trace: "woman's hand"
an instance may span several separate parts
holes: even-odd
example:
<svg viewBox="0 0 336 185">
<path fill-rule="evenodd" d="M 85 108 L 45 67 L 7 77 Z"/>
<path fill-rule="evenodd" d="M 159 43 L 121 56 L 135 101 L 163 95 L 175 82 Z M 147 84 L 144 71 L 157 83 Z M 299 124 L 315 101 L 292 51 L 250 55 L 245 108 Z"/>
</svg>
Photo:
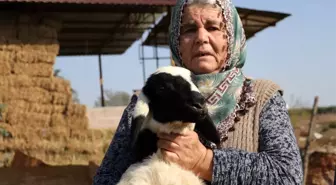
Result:
<svg viewBox="0 0 336 185">
<path fill-rule="evenodd" d="M 211 181 L 212 175 L 212 166 L 213 154 L 212 150 L 206 148 L 199 140 L 197 133 L 193 131 L 190 131 L 183 135 L 158 133 L 159 140 L 157 144 L 161 151 L 163 158 L 167 161 L 176 163 L 185 169 L 191 171 L 202 178 L 206 180 Z"/>
</svg>

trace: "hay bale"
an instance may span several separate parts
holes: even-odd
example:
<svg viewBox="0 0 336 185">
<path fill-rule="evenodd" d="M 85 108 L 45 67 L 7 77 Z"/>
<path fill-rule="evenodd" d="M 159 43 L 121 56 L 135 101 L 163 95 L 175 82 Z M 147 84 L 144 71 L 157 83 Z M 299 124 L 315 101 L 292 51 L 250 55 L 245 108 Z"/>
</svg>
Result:
<svg viewBox="0 0 336 185">
<path fill-rule="evenodd" d="M 1 62 L 0 60 L 0 75 L 9 75 L 11 72 L 11 68 L 10 63 L 6 62 Z"/>
<path fill-rule="evenodd" d="M 53 77 L 47 78 L 49 77 L 33 77 L 26 75 L 0 75 L 0 88 L 1 86 L 8 87 L 15 87 L 19 88 L 26 87 L 38 87 L 44 89 L 48 91 L 51 91 L 63 93 L 69 95 L 71 94 L 71 88 L 70 81 L 61 78 Z"/>
<path fill-rule="evenodd" d="M 66 115 L 69 116 L 84 117 L 86 116 L 86 106 L 81 104 L 74 103 L 70 103 L 67 107 Z"/>
<path fill-rule="evenodd" d="M 65 126 L 71 129 L 83 130 L 87 130 L 88 126 L 88 118 L 84 116 L 85 117 L 81 117 L 67 116 L 63 114 L 59 114 L 55 113 L 51 115 L 51 119 L 50 126 L 54 127 L 55 126 Z"/>
<path fill-rule="evenodd" d="M 27 102 L 23 100 L 12 100 L 14 101 L 10 101 L 7 103 L 9 106 L 9 111 L 14 112 L 14 111 L 18 111 L 30 113 L 36 113 L 47 114 L 51 114 L 52 112 L 52 106 L 45 105 L 36 103 Z"/>
<path fill-rule="evenodd" d="M 21 50 L 15 53 L 17 54 L 16 61 L 14 62 L 21 63 L 43 63 L 54 64 L 56 59 L 57 54 L 55 53 L 41 51 L 35 50 Z"/>
<path fill-rule="evenodd" d="M 11 140 L 0 138 L 0 150 L 8 151 L 9 150 L 19 150 L 27 144 L 27 142 L 26 141 L 21 139 L 22 140 L 16 139 L 9 139 Z"/>
<path fill-rule="evenodd" d="M 67 122 L 64 114 L 60 114 L 54 113 L 51 115 L 51 119 L 50 126 L 53 127 L 62 126 L 66 127 L 67 126 Z"/>
<path fill-rule="evenodd" d="M 102 148 L 104 148 L 110 143 L 114 135 L 115 131 L 111 129 L 96 129 L 82 130 L 70 129 L 70 140 L 79 140 L 83 142 L 95 143 L 95 150 L 106 150 Z M 104 152 L 106 151 L 101 151 Z"/>
<path fill-rule="evenodd" d="M 61 105 L 43 104 L 37 103 L 33 103 L 22 100 L 14 100 L 7 102 L 7 103 L 9 111 L 16 111 L 18 110 L 23 112 L 34 113 L 49 114 L 58 113 L 62 113 L 64 112 L 66 107 Z"/>
<path fill-rule="evenodd" d="M 8 105 L 4 103 L 0 102 L 0 123 L 5 121 L 6 120 L 6 116 L 8 111 Z"/>
<path fill-rule="evenodd" d="M 59 127 L 54 127 L 46 129 L 42 131 L 43 130 L 38 131 L 39 133 L 39 135 L 42 139 L 54 142 L 61 141 L 65 141 L 66 143 L 69 139 L 70 135 L 70 129 L 66 127 L 58 126 Z"/>
<path fill-rule="evenodd" d="M 52 96 L 52 104 L 57 105 L 66 105 L 70 103 L 68 102 L 70 102 L 72 98 L 71 94 L 60 93 L 56 92 L 53 92 L 49 94 L 53 95 Z"/>
<path fill-rule="evenodd" d="M 82 140 L 78 140 L 72 139 L 68 141 L 65 146 L 66 146 L 67 150 L 68 151 L 72 152 L 81 153 L 94 154 L 98 152 L 95 149 L 95 145 L 98 143 L 88 142 L 83 142 Z"/>
<path fill-rule="evenodd" d="M 44 152 L 40 150 L 28 150 L 24 152 L 28 153 L 31 156 L 39 159 L 50 165 L 87 165 L 90 160 L 92 157 L 92 155 L 87 153 L 77 153 L 65 151 L 65 152 L 60 153 Z"/>
<path fill-rule="evenodd" d="M 13 126 L 20 125 L 28 125 L 32 127 L 49 127 L 50 122 L 51 118 L 51 115 L 46 114 L 34 113 L 30 113 L 19 111 L 15 111 L 11 112 L 8 112 L 6 121 L 11 125 Z"/>
<path fill-rule="evenodd" d="M 57 141 L 50 141 L 43 139 L 33 141 L 31 140 L 27 141 L 22 139 L 13 140 L 10 142 L 8 141 L 2 142 L 0 138 L 0 149 L 11 149 L 9 150 L 18 149 L 23 151 L 29 155 L 41 159 L 49 164 L 56 165 L 61 165 L 72 164 L 87 163 L 93 160 L 99 163 L 102 159 L 111 141 L 112 130 L 87 130 L 86 136 L 90 136 L 91 142 L 87 137 L 84 141 L 79 138 L 72 138 L 66 141 L 59 140 Z M 81 137 L 85 137 L 85 133 Z"/>
<path fill-rule="evenodd" d="M 96 153 L 92 150 L 92 147 L 93 149 L 95 144 L 91 142 L 92 143 L 85 142 L 84 144 L 83 142 L 79 140 L 57 141 L 44 140 L 44 139 L 37 140 L 33 140 L 15 139 L 17 140 L 5 141 L 4 144 L 7 147 L 3 147 L 12 150 L 19 149 L 23 151 L 36 151 L 48 153 L 67 153 L 65 152 L 74 153 L 83 153 L 92 154 Z M 18 145 L 21 144 L 20 146 Z"/>
<path fill-rule="evenodd" d="M 16 59 L 15 52 L 16 51 L 0 51 L 0 75 L 9 75 L 11 72 L 12 68 L 12 64 L 15 60 Z"/>
<path fill-rule="evenodd" d="M 66 107 L 62 105 L 52 105 L 52 114 L 57 114 L 62 113 L 63 115 L 66 109 Z"/>
<path fill-rule="evenodd" d="M 8 79 L 9 79 L 7 75 L 3 75 L 1 69 L 0 70 L 0 87 L 8 87 L 9 86 L 9 82 Z M 0 63 L 0 68 L 4 66 L 1 66 L 3 64 Z M 6 73 L 9 74 L 11 73 Z"/>
<path fill-rule="evenodd" d="M 33 79 L 30 77 L 26 75 L 14 75 L 10 74 L 12 75 L 0 76 L 0 86 L 11 87 L 32 87 L 33 85 Z"/>
<path fill-rule="evenodd" d="M 34 87 L 24 88 L 16 88 L 10 87 L 6 88 L 0 87 L 0 92 L 3 92 L 3 95 L 2 93 L 5 102 L 8 102 L 12 100 L 24 100 L 28 102 L 37 103 L 41 103 L 46 104 L 51 102 L 52 100 L 52 95 L 47 91 L 43 89 Z"/>
<path fill-rule="evenodd" d="M 53 91 L 65 94 L 69 96 L 70 94 L 71 96 L 71 88 L 70 81 L 60 78 L 54 77 L 50 77 L 52 78 L 33 78 L 33 82 L 35 86 L 43 88 L 50 91 Z"/>
<path fill-rule="evenodd" d="M 43 63 L 34 63 L 30 64 L 24 63 L 14 63 L 12 69 L 12 73 L 18 75 L 25 75 L 37 77 L 52 77 L 53 75 L 53 64 Z"/>
<path fill-rule="evenodd" d="M 57 41 L 56 40 L 52 42 L 46 42 L 42 40 L 39 40 L 33 44 L 29 44 L 29 43 L 22 45 L 22 50 L 29 51 L 36 51 L 43 52 L 51 54 L 55 54 L 58 55 L 59 51 L 59 45 Z"/>
<path fill-rule="evenodd" d="M 17 50 L 21 49 L 21 44 L 22 44 L 20 40 L 11 38 L 7 38 L 2 36 L 1 38 L 0 36 L 0 51 L 19 51 Z"/>
<path fill-rule="evenodd" d="M 41 141 L 63 142 L 67 142 L 69 138 L 70 134 L 70 130 L 68 128 L 64 127 L 52 127 L 54 128 L 48 127 L 35 127 L 28 125 L 14 125 L 16 126 L 12 126 L 12 134 L 15 139 L 23 139 L 27 141 L 27 143 L 35 143 Z"/>
<path fill-rule="evenodd" d="M 87 130 L 86 130 L 70 129 L 70 139 L 72 140 L 76 139 L 74 140 L 79 140 L 83 142 L 83 143 L 88 141 L 92 141 L 92 136 L 91 138 L 87 137 L 89 136 Z"/>
<path fill-rule="evenodd" d="M 89 125 L 89 121 L 87 117 L 85 116 L 80 117 L 72 116 L 65 116 L 68 127 L 72 129 L 83 130 L 87 130 Z"/>
</svg>

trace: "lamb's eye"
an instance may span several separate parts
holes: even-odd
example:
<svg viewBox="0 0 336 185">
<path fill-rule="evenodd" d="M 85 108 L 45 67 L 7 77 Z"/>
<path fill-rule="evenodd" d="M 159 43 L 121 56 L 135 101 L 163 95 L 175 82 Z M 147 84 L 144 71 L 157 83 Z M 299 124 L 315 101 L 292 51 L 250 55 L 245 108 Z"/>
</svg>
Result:
<svg viewBox="0 0 336 185">
<path fill-rule="evenodd" d="M 165 87 L 164 86 L 160 86 L 159 89 L 159 91 L 161 91 L 165 90 Z"/>
</svg>

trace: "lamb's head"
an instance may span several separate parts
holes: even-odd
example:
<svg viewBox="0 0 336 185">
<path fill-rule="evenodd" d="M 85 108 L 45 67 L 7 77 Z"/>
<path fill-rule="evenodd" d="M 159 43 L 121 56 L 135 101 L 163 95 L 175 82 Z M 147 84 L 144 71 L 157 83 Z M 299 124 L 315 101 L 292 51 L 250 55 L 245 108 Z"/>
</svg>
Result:
<svg viewBox="0 0 336 185">
<path fill-rule="evenodd" d="M 142 125 L 148 117 L 149 113 L 159 125 L 151 125 L 150 128 L 158 127 L 162 128 L 166 126 L 171 128 L 176 127 L 181 128 L 190 126 L 190 123 L 194 123 L 195 129 L 199 131 L 207 139 L 217 144 L 220 140 L 219 135 L 213 122 L 208 112 L 205 99 L 191 79 L 191 72 L 185 68 L 173 66 L 166 67 L 161 67 L 147 79 L 146 83 L 140 94 L 133 113 L 133 129 L 132 133 L 133 137 L 137 135 L 138 131 L 142 129 Z M 177 124 L 171 124 L 173 123 L 179 123 Z"/>
<path fill-rule="evenodd" d="M 190 122 L 196 122 L 201 120 L 205 118 L 208 114 L 205 99 L 191 80 L 191 74 L 189 70 L 179 67 L 164 67 L 161 68 L 148 78 L 147 82 L 143 88 L 143 92 L 148 99 L 149 103 L 149 106 L 152 111 L 154 119 L 162 123 L 166 123 L 175 121 Z"/>
</svg>

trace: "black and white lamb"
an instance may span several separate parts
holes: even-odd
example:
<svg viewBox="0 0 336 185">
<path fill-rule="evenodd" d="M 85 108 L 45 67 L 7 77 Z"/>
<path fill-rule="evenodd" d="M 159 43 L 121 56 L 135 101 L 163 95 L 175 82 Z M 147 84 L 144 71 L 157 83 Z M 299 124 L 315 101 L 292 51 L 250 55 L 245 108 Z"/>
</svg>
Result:
<svg viewBox="0 0 336 185">
<path fill-rule="evenodd" d="M 220 139 L 215 126 L 210 118 L 206 105 L 205 99 L 191 80 L 191 72 L 185 68 L 173 66 L 169 66 L 160 68 L 148 78 L 145 85 L 140 93 L 133 113 L 132 122 L 132 147 L 135 154 L 136 163 L 130 166 L 122 176 L 118 184 L 119 185 L 204 185 L 204 181 L 191 172 L 183 169 L 176 164 L 167 162 L 162 159 L 161 154 L 156 145 L 158 140 L 157 132 L 170 133 L 183 133 L 187 131 L 196 129 L 204 138 L 217 144 Z"/>
</svg>

